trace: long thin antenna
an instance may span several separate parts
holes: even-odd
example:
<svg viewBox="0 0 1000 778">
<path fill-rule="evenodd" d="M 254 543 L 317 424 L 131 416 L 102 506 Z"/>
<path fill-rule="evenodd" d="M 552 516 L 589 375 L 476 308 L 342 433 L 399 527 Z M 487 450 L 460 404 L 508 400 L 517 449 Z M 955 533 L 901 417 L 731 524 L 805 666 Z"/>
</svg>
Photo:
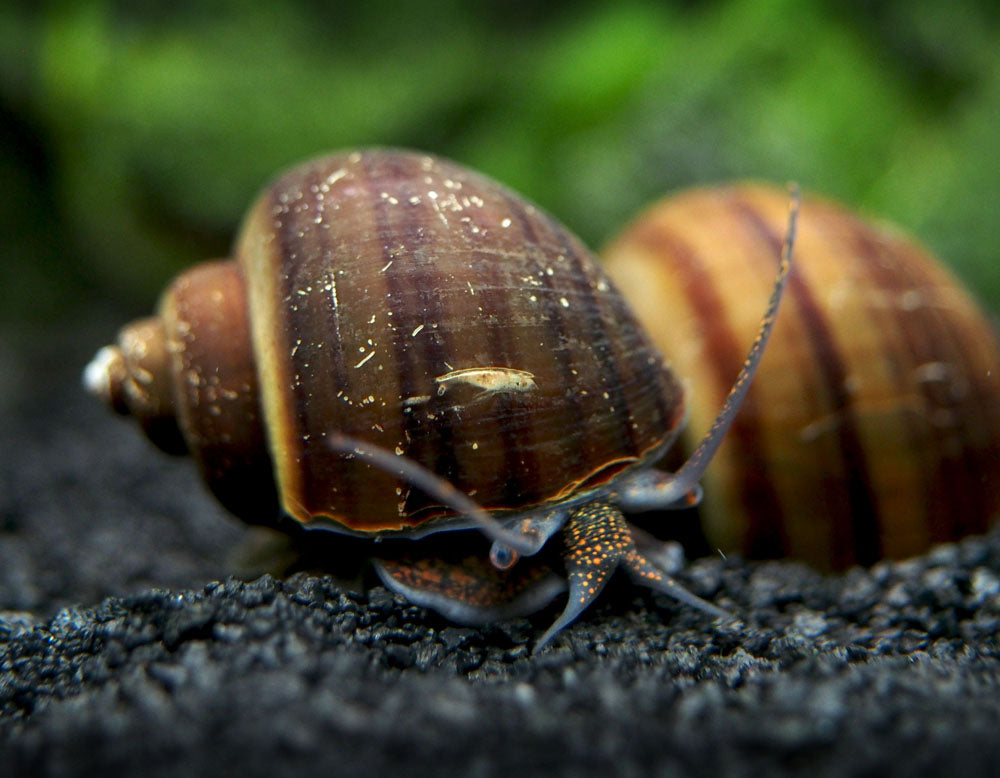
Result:
<svg viewBox="0 0 1000 778">
<path fill-rule="evenodd" d="M 732 424 L 739 409 L 748 391 L 775 323 L 778 310 L 792 265 L 792 257 L 801 202 L 801 194 L 797 184 L 793 183 L 789 185 L 790 200 L 787 229 L 780 256 L 778 274 L 756 337 L 744 362 L 743 366 L 711 428 L 679 470 L 673 474 L 672 487 L 680 494 L 686 493 L 696 486 Z"/>
<path fill-rule="evenodd" d="M 509 547 L 520 554 L 530 555 L 538 551 L 537 541 L 533 535 L 527 535 L 508 529 L 479 505 L 449 482 L 410 458 L 399 456 L 375 444 L 337 432 L 330 432 L 327 436 L 327 443 L 333 451 L 343 454 L 352 454 L 370 462 L 373 466 L 389 474 L 398 476 L 440 502 L 460 516 L 466 517 L 491 540 Z"/>
</svg>

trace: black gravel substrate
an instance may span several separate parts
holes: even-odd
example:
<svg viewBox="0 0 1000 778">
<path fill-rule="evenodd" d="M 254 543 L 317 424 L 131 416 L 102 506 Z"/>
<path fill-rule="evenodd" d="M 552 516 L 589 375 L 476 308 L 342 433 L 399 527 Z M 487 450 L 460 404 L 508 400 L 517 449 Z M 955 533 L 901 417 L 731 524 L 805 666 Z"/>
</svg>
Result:
<svg viewBox="0 0 1000 778">
<path fill-rule="evenodd" d="M 796 563 L 756 563 L 710 558 L 694 563 L 683 576 L 691 588 L 743 617 L 726 625 L 616 580 L 596 606 L 536 657 L 529 649 L 557 612 L 483 629 L 457 627 L 374 586 L 360 588 L 308 573 L 243 581 L 233 578 L 235 550 L 248 546 L 247 532 L 206 497 L 190 463 L 161 456 L 128 423 L 117 420 L 79 390 L 78 370 L 110 331 L 4 336 L 0 346 L 0 775 L 80 776 L 281 775 L 691 775 L 1000 775 L 1000 532 L 937 549 L 919 559 L 824 577 Z"/>
</svg>

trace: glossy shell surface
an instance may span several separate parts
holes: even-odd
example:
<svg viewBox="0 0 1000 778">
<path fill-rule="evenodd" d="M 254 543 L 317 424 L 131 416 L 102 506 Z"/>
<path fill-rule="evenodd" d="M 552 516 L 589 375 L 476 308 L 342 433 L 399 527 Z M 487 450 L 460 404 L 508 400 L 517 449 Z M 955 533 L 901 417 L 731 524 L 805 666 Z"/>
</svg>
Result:
<svg viewBox="0 0 1000 778">
<path fill-rule="evenodd" d="M 445 514 L 416 490 L 359 460 L 332 453 L 324 439 L 331 430 L 361 438 L 424 464 L 492 511 L 517 510 L 556 502 L 604 483 L 622 470 L 658 455 L 674 436 L 683 415 L 682 390 L 590 252 L 552 218 L 495 182 L 439 158 L 403 152 L 375 151 L 327 157 L 293 169 L 264 192 L 247 216 L 235 252 L 247 286 L 253 345 L 270 448 L 283 510 L 303 523 L 327 517 L 345 529 L 363 533 L 404 532 Z"/>
<path fill-rule="evenodd" d="M 807 196 L 800 215 L 793 273 L 779 320 L 748 398 L 704 480 L 703 528 L 711 545 L 757 557 L 796 556 L 825 569 L 918 553 L 933 543 L 984 530 L 1000 509 L 1000 349 L 994 325 L 952 275 L 920 246 L 891 228 L 875 226 L 833 203 Z M 690 430 L 703 430 L 711 421 L 738 367 L 774 274 L 788 206 L 788 194 L 780 188 L 747 185 L 690 191 L 654 205 L 604 251 L 608 269 L 677 373 L 689 381 Z"/>
</svg>

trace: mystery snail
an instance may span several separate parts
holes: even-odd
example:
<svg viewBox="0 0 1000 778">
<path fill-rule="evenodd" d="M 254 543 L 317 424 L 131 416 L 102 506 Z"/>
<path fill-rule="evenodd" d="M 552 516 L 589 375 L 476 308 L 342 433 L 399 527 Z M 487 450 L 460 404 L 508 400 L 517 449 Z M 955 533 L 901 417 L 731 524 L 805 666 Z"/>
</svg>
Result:
<svg viewBox="0 0 1000 778">
<path fill-rule="evenodd" d="M 165 450 L 192 454 L 211 489 L 231 512 L 250 522 L 326 529 L 376 539 L 371 556 L 386 586 L 459 622 L 475 624 L 538 610 L 569 585 L 569 603 L 536 649 L 586 608 L 619 565 L 643 583 L 717 616 L 724 612 L 682 589 L 656 561 L 656 542 L 627 525 L 621 512 L 687 504 L 697 494 L 697 480 L 738 409 L 766 341 L 790 266 L 795 210 L 791 211 L 788 239 L 773 250 L 770 303 L 755 342 L 718 419 L 688 463 L 673 475 L 652 469 L 683 425 L 683 389 L 590 252 L 558 222 L 499 184 L 443 159 L 404 151 L 372 150 L 330 156 L 297 166 L 265 189 L 247 215 L 231 259 L 201 264 L 178 276 L 163 295 L 158 316 L 125 326 L 116 345 L 103 348 L 85 372 L 85 384 L 118 411 L 136 416 L 151 439 Z M 472 527 L 460 554 L 446 559 L 432 543 L 390 542 Z M 540 553 L 555 534 L 562 561 Z"/>
<path fill-rule="evenodd" d="M 950 272 L 913 241 L 892 228 L 870 224 L 840 206 L 809 196 L 802 204 L 795 247 L 796 265 L 783 311 L 748 399 L 704 478 L 705 500 L 698 508 L 701 526 L 709 545 L 759 558 L 792 556 L 823 570 L 914 555 L 937 543 L 985 530 L 1000 509 L 1000 341 L 992 323 Z M 757 184 L 697 189 L 664 199 L 640 216 L 602 252 L 608 271 L 672 366 L 688 383 L 692 429 L 704 424 L 742 358 L 743 331 L 756 320 L 753 301 L 768 288 L 774 253 L 781 241 L 785 195 L 780 189 Z M 680 452 L 697 441 L 680 440 Z"/>
</svg>

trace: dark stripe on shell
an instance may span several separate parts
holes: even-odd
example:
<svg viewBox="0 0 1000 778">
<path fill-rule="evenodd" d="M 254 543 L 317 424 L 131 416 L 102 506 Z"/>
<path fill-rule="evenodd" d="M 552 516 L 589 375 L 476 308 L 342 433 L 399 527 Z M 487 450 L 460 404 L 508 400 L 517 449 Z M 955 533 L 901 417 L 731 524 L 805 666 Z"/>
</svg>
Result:
<svg viewBox="0 0 1000 778">
<path fill-rule="evenodd" d="M 625 394 L 621 369 L 625 366 L 615 350 L 605 314 L 591 284 L 593 273 L 586 270 L 583 261 L 564 228 L 553 220 L 547 219 L 557 237 L 563 253 L 571 264 L 571 272 L 568 276 L 573 280 L 574 304 L 583 302 L 583 317 L 586 322 L 585 332 L 595 338 L 590 345 L 598 353 L 602 369 L 600 377 L 601 382 L 610 395 L 618 430 L 621 451 L 637 457 L 641 452 L 633 430 L 631 408 Z M 616 327 L 616 332 L 625 332 Z"/>
<path fill-rule="evenodd" d="M 646 246 L 654 256 L 667 256 L 673 259 L 672 267 L 680 274 L 682 287 L 705 339 L 704 354 L 708 366 L 715 375 L 715 384 L 725 390 L 730 386 L 743 363 L 745 355 L 728 321 L 724 303 L 715 290 L 713 278 L 691 246 L 663 223 L 651 222 L 641 226 L 635 237 L 640 245 Z M 740 458 L 755 461 L 756 467 L 752 472 L 740 467 L 735 470 L 734 492 L 747 517 L 747 527 L 743 542 L 743 552 L 753 558 L 775 558 L 787 555 L 788 545 L 783 509 L 768 472 L 768 459 L 763 455 L 765 442 L 754 413 L 737 413 L 727 436 L 733 448 L 741 453 Z M 747 408 L 757 400 L 752 386 L 743 402 Z M 694 439 L 689 445 L 693 449 L 698 442 Z M 775 253 L 775 273 L 779 257 Z"/>
<path fill-rule="evenodd" d="M 547 286 L 540 298 L 545 321 L 554 340 L 550 348 L 558 367 L 563 386 L 575 390 L 566 394 L 567 405 L 572 409 L 572 415 L 565 426 L 566 443 L 565 450 L 567 472 L 580 473 L 584 467 L 582 442 L 587 430 L 575 421 L 584 417 L 576 390 L 579 377 L 572 374 L 572 354 L 567 345 L 570 340 L 561 307 L 551 286 Z M 525 211 L 523 203 L 511 193 L 504 191 L 504 197 L 524 237 L 526 263 L 534 276 L 545 278 L 544 270 L 535 253 L 528 248 L 538 245 L 538 236 Z M 541 484 L 535 483 L 533 493 L 535 498 L 541 495 L 543 488 Z M 505 436 L 504 441 L 506 447 L 508 442 Z"/>
<path fill-rule="evenodd" d="M 905 343 L 912 370 L 929 363 L 947 361 L 958 366 L 956 374 L 971 377 L 970 388 L 973 394 L 969 402 L 952 404 L 937 382 L 920 380 L 919 385 L 932 443 L 929 451 L 913 453 L 931 459 L 933 478 L 925 482 L 927 497 L 923 521 L 928 522 L 931 542 L 942 542 L 985 530 L 989 522 L 990 505 L 979 479 L 990 478 L 989 456 L 979 456 L 964 443 L 977 439 L 988 429 L 990 395 L 975 379 L 974 363 L 965 349 L 965 333 L 954 328 L 951 318 L 940 311 L 939 283 L 924 272 L 925 259 L 909 246 L 905 246 L 908 255 L 897 259 L 896 254 L 905 247 L 897 243 L 889 253 L 860 222 L 852 218 L 847 221 L 855 228 L 852 237 L 859 249 L 869 260 L 866 265 L 878 289 L 888 290 L 898 302 L 907 291 L 914 290 L 933 297 L 908 311 L 893 305 L 897 327 Z M 932 415 L 949 405 L 963 445 L 958 452 L 950 452 L 949 439 L 953 435 L 935 423 Z M 887 268 L 879 261 L 890 254 L 894 265 Z"/>
<path fill-rule="evenodd" d="M 846 388 L 846 371 L 836 343 L 821 309 L 801 275 L 793 273 L 789 279 L 789 294 L 795 301 L 824 383 L 830 393 L 831 405 L 839 420 L 836 430 L 844 470 L 847 474 L 850 515 L 850 522 L 838 522 L 833 526 L 831 562 L 839 570 L 855 562 L 869 566 L 882 557 L 878 500 L 870 479 L 870 470 L 853 413 L 850 396 Z M 775 233 L 753 205 L 739 198 L 733 198 L 732 205 L 772 249 L 776 261 L 781 249 L 783 237 Z"/>
<path fill-rule="evenodd" d="M 634 404 L 625 399 L 625 393 L 630 387 L 643 396 L 652 396 L 658 417 L 652 425 L 664 431 L 661 440 L 675 430 L 681 419 L 679 412 L 683 397 L 678 397 L 676 380 L 664 365 L 662 356 L 652 342 L 618 288 L 599 266 L 595 271 L 600 273 L 608 288 L 599 299 L 610 307 L 610 316 L 621 332 L 631 338 L 628 343 L 620 341 L 617 345 L 619 354 L 614 364 L 632 367 L 634 377 L 627 382 L 619 375 L 619 380 L 626 409 L 628 413 L 627 423 L 633 450 L 637 456 L 644 453 L 642 446 L 637 446 L 631 431 L 634 420 L 633 411 Z M 564 245 L 571 239 L 564 229 L 559 228 Z M 588 293 L 594 297 L 594 289 L 588 286 Z M 595 307 L 601 305 L 595 297 Z"/>
<path fill-rule="evenodd" d="M 422 234 L 423 208 L 412 207 L 404 209 L 405 218 L 402 224 L 393 224 L 387 205 L 376 192 L 373 156 L 377 156 L 377 162 L 401 180 L 408 178 L 414 159 L 376 152 L 362 154 L 361 163 L 364 170 L 384 258 L 388 266 L 385 273 L 389 293 L 388 302 L 394 320 L 393 353 L 395 362 L 399 367 L 401 393 L 403 397 L 415 396 L 420 390 L 415 378 L 419 372 L 414 365 L 442 365 L 452 360 L 450 346 L 445 340 L 447 333 L 435 331 L 431 337 L 408 339 L 404 324 L 410 321 L 413 311 L 407 308 L 410 291 L 416 289 L 421 315 L 431 322 L 440 322 L 443 318 L 442 303 L 444 299 L 439 290 L 444 288 L 445 279 L 437 272 L 433 261 L 419 262 L 418 251 L 423 248 L 433 254 Z M 433 435 L 426 435 L 427 426 L 419 423 L 415 413 L 403 413 L 409 456 L 427 466 L 441 477 L 453 483 L 458 480 L 459 468 L 453 432 L 448 423 L 435 424 Z M 433 414 L 439 417 L 444 414 L 444 399 L 432 393 L 429 403 Z M 424 496 L 411 492 L 406 506 L 409 513 L 411 500 L 419 507 Z M 392 250 L 396 242 L 404 243 L 405 256 L 397 257 Z"/>
<path fill-rule="evenodd" d="M 297 290 L 300 280 L 296 271 L 305 263 L 306 258 L 300 254 L 324 249 L 323 233 L 312 221 L 317 204 L 314 199 L 307 199 L 308 207 L 291 207 L 281 199 L 289 193 L 288 188 L 279 184 L 272 189 L 271 201 L 283 214 L 276 235 L 280 249 L 275 270 L 280 276 L 277 318 L 286 323 L 285 331 L 291 334 L 314 332 L 309 317 L 314 309 L 303 300 L 301 304 L 294 302 L 300 299 Z M 324 411 L 331 412 L 335 418 L 341 416 L 341 407 L 335 402 L 317 402 L 313 390 L 328 379 L 333 387 L 347 387 L 348 382 L 342 344 L 326 343 L 322 349 L 310 342 L 296 343 L 288 342 L 278 353 L 289 354 L 291 384 L 289 388 L 294 399 L 295 432 L 308 431 L 313 434 L 330 431 L 322 428 L 331 426 L 331 420 L 319 418 Z M 336 492 L 339 511 L 346 516 L 352 512 L 358 487 L 354 479 L 356 473 L 353 468 L 340 468 L 334 473 L 323 474 L 310 466 L 297 467 L 301 482 L 295 499 L 303 498 L 309 506 L 312 495 Z M 316 191 L 325 170 L 317 166 L 298 183 L 303 200 Z M 309 442 L 298 436 L 286 443 L 303 460 L 309 456 Z M 328 316 L 329 326 L 321 329 L 322 334 L 336 332 L 336 310 Z M 340 430 L 344 425 L 333 421 L 332 425 Z"/>
<path fill-rule="evenodd" d="M 280 220 L 275 223 L 275 236 L 278 247 L 277 255 L 272 255 L 269 260 L 274 264 L 268 269 L 277 275 L 279 280 L 275 287 L 280 290 L 276 300 L 269 300 L 264 303 L 278 306 L 274 316 L 276 322 L 291 318 L 292 311 L 288 310 L 285 303 L 292 294 L 291 288 L 294 282 L 291 274 L 283 269 L 294 255 L 295 247 L 299 241 L 293 212 L 282 199 L 284 188 L 276 186 L 271 191 L 272 212 L 281 214 Z M 308 411 L 309 403 L 308 395 L 295 380 L 298 370 L 293 361 L 289 374 L 290 384 L 287 389 L 291 392 L 294 400 L 294 419 L 302 419 Z M 280 336 L 286 332 L 289 339 L 296 330 L 294 326 L 279 327 L 277 332 L 270 333 L 276 342 L 275 347 L 278 356 L 293 353 L 293 348 L 290 342 L 280 343 Z M 302 451 L 301 440 L 297 437 L 284 441 L 289 450 Z M 301 487 L 304 492 L 308 490 L 308 473 L 301 468 L 296 471 L 303 480 Z M 287 498 L 291 484 L 281 484 L 282 498 Z M 286 434 L 290 434 L 293 430 L 282 430 Z"/>
<path fill-rule="evenodd" d="M 339 321 L 341 310 L 333 305 L 329 297 L 326 306 L 326 325 L 323 330 L 332 339 L 323 348 L 315 350 L 311 358 L 318 374 L 330 375 L 333 389 L 346 389 L 350 384 L 350 368 L 347 363 L 344 344 L 337 341 L 335 335 L 340 332 Z M 358 484 L 359 469 L 355 467 L 341 467 L 336 472 L 336 485 L 326 483 L 320 484 L 320 489 L 325 491 L 335 486 L 342 512 L 348 515 L 357 503 L 358 490 L 365 488 L 363 484 Z M 328 273 L 335 275 L 337 271 L 337 259 L 327 239 L 327 230 L 313 228 L 311 233 L 316 239 L 316 248 L 320 255 L 330 255 Z M 310 184 L 306 191 L 318 191 L 320 182 L 324 177 L 325 169 L 321 167 L 308 179 Z M 344 404 L 331 401 L 324 404 L 338 416 L 343 416 Z M 304 494 L 312 494 L 310 486 L 306 484 Z M 314 429 L 311 424 L 306 428 Z M 357 433 L 349 428 L 348 432 Z"/>
<path fill-rule="evenodd" d="M 877 269 L 880 252 L 875 244 L 870 243 L 871 229 L 858 220 L 842 211 L 821 203 L 814 203 L 809 211 L 810 222 L 821 234 L 829 230 L 835 236 L 843 232 L 845 223 L 854 231 L 848 238 L 849 249 L 846 254 L 857 259 L 855 266 L 863 277 L 862 287 L 872 293 L 879 293 L 886 288 L 886 282 L 895 283 L 892 279 L 880 279 Z M 879 356 L 892 378 L 894 392 L 897 397 L 904 397 L 909 390 L 908 370 L 912 369 L 912 364 L 904 362 L 898 341 L 892 339 L 894 334 L 899 334 L 901 328 L 894 311 L 884 306 L 871 305 L 866 307 L 866 313 L 874 320 L 874 324 L 883 334 L 883 347 Z M 913 457 L 923 457 L 925 453 L 921 449 L 921 435 L 915 426 L 911 415 L 905 413 L 902 418 L 908 449 Z M 881 486 L 881 480 L 870 470 L 869 479 L 877 491 Z M 880 517 L 880 530 L 883 537 L 891 530 Z M 844 348 L 850 348 L 849 343 L 844 343 Z M 882 550 L 891 554 L 891 548 Z M 891 543 L 893 539 L 887 538 L 886 542 Z M 824 224 L 824 220 L 829 220 L 829 224 Z"/>
</svg>

